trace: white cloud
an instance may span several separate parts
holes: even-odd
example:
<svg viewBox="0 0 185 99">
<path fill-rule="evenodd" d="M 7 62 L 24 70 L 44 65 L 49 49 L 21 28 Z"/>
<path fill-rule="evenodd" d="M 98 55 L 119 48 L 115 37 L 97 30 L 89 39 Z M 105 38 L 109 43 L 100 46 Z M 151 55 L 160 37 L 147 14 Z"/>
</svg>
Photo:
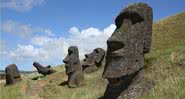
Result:
<svg viewBox="0 0 185 99">
<path fill-rule="evenodd" d="M 5 56 L 9 58 L 19 62 L 23 62 L 27 60 L 29 60 L 31 62 L 35 61 L 48 62 L 54 62 L 58 60 L 62 61 L 61 60 L 62 57 L 63 59 L 63 55 L 66 55 L 66 53 L 64 53 L 64 49 L 66 49 L 66 45 L 63 38 L 54 38 L 43 36 L 36 36 L 31 39 L 31 43 L 27 45 L 22 45 L 18 44 L 16 50 L 9 51 Z"/>
<path fill-rule="evenodd" d="M 23 12 L 31 10 L 34 6 L 40 5 L 44 3 L 44 0 L 9 0 L 1 2 L 1 8 L 5 8 L 13 10 L 20 12 Z"/>
<path fill-rule="evenodd" d="M 101 35 L 102 33 L 99 29 L 95 28 L 87 28 L 89 29 L 82 30 L 80 36 L 84 37 L 83 38 L 96 37 Z"/>
<path fill-rule="evenodd" d="M 1 39 L 0 42 L 0 55 L 2 60 L 2 58 L 5 59 L 1 56 L 7 55 L 8 53 L 7 49 L 8 50 L 7 46 L 7 42 L 5 40 Z"/>
<path fill-rule="evenodd" d="M 74 35 L 76 35 L 80 34 L 80 33 L 77 27 L 74 27 L 70 28 L 70 30 L 68 32 Z"/>
<path fill-rule="evenodd" d="M 21 24 L 21 23 L 10 20 L 7 21 L 1 24 L 1 30 L 5 32 L 10 33 L 17 35 L 20 35 L 22 37 L 30 37 L 32 34 L 33 30 L 30 24 Z"/>
<path fill-rule="evenodd" d="M 71 33 L 69 37 L 70 38 L 65 39 L 65 41 L 68 45 L 69 46 L 75 45 L 78 46 L 81 59 L 84 57 L 84 54 L 89 53 L 94 49 L 98 47 L 100 47 L 106 49 L 106 42 L 107 40 L 111 35 L 114 31 L 116 27 L 114 24 L 111 24 L 111 25 L 102 30 L 100 30 L 96 28 L 91 27 L 86 29 L 84 29 L 80 31 L 79 30 L 78 28 L 74 27 L 71 28 L 69 32 L 70 33 Z"/>
<path fill-rule="evenodd" d="M 106 49 L 106 42 L 115 29 L 116 27 L 115 25 L 111 24 L 111 25 L 102 30 L 100 30 L 96 28 L 91 27 L 91 28 L 84 29 L 80 31 L 78 28 L 74 27 L 73 27 L 69 30 L 70 36 L 69 34 L 69 38 L 59 37 L 60 38 L 49 36 L 43 36 L 45 35 L 39 36 L 35 36 L 30 39 L 30 44 L 26 45 L 22 45 L 18 44 L 16 50 L 9 51 L 6 56 L 19 62 L 24 62 L 29 59 L 30 65 L 33 61 L 37 61 L 49 64 L 53 64 L 58 65 L 56 64 L 62 63 L 62 60 L 67 54 L 68 47 L 73 45 L 78 46 L 79 49 L 80 59 L 82 59 L 84 58 L 84 54 L 92 52 L 92 50 L 98 47 L 100 47 Z"/>
<path fill-rule="evenodd" d="M 31 43 L 35 45 L 41 46 L 46 43 L 50 41 L 52 41 L 52 39 L 46 36 L 36 36 L 31 39 Z"/>
<path fill-rule="evenodd" d="M 5 41 L 1 39 L 0 42 L 0 52 L 1 52 L 5 51 L 7 46 L 6 47 L 6 42 Z"/>
<path fill-rule="evenodd" d="M 110 37 L 116 28 L 117 27 L 113 24 L 110 25 L 110 26 L 104 29 L 103 33 L 109 36 Z"/>
<path fill-rule="evenodd" d="M 54 35 L 51 30 L 47 29 L 44 29 L 43 31 L 46 35 L 50 36 L 54 36 Z"/>
<path fill-rule="evenodd" d="M 36 56 L 37 54 L 38 56 L 39 50 L 35 48 L 31 45 L 24 45 L 26 46 L 20 45 L 18 43 L 17 49 L 14 51 L 10 51 L 9 55 L 11 58 L 20 59 L 24 59 Z"/>
<path fill-rule="evenodd" d="M 54 36 L 53 32 L 49 29 L 45 28 L 36 27 L 32 27 L 32 25 L 30 24 L 22 24 L 22 23 L 11 20 L 10 20 L 3 22 L 1 25 L 0 30 L 7 33 L 14 34 L 21 37 L 26 38 L 31 37 L 35 34 L 34 33 L 50 36 Z"/>
</svg>

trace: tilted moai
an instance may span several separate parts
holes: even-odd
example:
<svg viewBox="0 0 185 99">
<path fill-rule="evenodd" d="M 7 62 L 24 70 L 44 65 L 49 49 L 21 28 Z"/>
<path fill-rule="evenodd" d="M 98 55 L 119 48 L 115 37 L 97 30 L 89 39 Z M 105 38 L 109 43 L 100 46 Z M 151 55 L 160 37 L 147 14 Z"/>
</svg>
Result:
<svg viewBox="0 0 185 99">
<path fill-rule="evenodd" d="M 41 64 L 37 62 L 33 62 L 33 66 L 37 69 L 38 73 L 44 75 L 48 75 L 53 73 L 57 71 L 54 70 L 50 68 L 52 67 L 49 65 L 45 67 L 41 65 Z"/>
<path fill-rule="evenodd" d="M 93 50 L 93 52 L 89 54 L 85 54 L 85 57 L 84 62 L 82 66 L 83 68 L 83 72 L 86 73 L 91 73 L 95 71 L 101 66 L 105 63 L 104 62 L 105 50 L 101 48 L 97 48 Z"/>
<path fill-rule="evenodd" d="M 8 65 L 5 69 L 6 83 L 6 85 L 9 85 L 14 84 L 21 81 L 21 74 L 20 74 L 18 69 L 16 65 L 15 64 L 12 64 Z"/>
<path fill-rule="evenodd" d="M 84 76 L 82 71 L 82 67 L 80 63 L 79 56 L 78 48 L 75 46 L 70 46 L 68 49 L 68 54 L 63 61 L 65 64 L 66 73 L 68 76 L 68 80 L 67 82 L 69 87 L 72 88 L 79 87 L 83 85 Z"/>
<path fill-rule="evenodd" d="M 144 54 L 149 52 L 151 44 L 152 30 L 152 21 L 153 19 L 152 8 L 146 4 L 142 3 L 136 3 L 130 5 L 121 11 L 121 12 L 117 17 L 115 21 L 117 27 L 116 29 L 112 35 L 107 41 L 107 51 L 105 67 L 103 74 L 103 77 L 107 79 L 109 83 L 108 84 L 107 88 L 104 94 L 104 99 L 130 99 L 141 96 L 143 94 L 151 89 L 153 85 L 153 82 L 148 80 L 147 79 L 142 76 L 144 76 L 143 72 L 144 62 Z"/>
</svg>

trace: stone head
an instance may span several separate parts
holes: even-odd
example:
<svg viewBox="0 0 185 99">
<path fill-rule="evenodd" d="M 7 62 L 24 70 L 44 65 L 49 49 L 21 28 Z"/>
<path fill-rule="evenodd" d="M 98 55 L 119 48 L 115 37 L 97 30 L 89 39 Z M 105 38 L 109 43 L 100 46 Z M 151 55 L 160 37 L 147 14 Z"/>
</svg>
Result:
<svg viewBox="0 0 185 99">
<path fill-rule="evenodd" d="M 6 76 L 6 83 L 7 85 L 16 83 L 17 82 L 21 80 L 21 76 L 17 67 L 15 64 L 11 64 L 7 66 L 5 70 Z"/>
<path fill-rule="evenodd" d="M 91 65 L 95 66 L 100 67 L 98 66 L 102 65 L 103 60 L 105 55 L 105 50 L 101 48 L 98 48 L 94 49 L 92 53 L 89 54 L 85 54 L 85 58 L 84 61 L 83 66 L 93 66 Z"/>
<path fill-rule="evenodd" d="M 107 41 L 107 52 L 105 68 L 103 75 L 104 78 L 117 78 L 131 74 L 137 71 L 144 66 L 144 57 L 143 59 L 144 53 L 150 52 L 149 51 L 151 41 L 152 27 L 152 8 L 147 5 L 148 4 L 141 3 L 137 3 L 135 4 L 129 5 L 129 6 L 122 10 L 120 14 L 117 17 L 115 21 L 117 27 L 113 34 L 112 35 Z"/>
<path fill-rule="evenodd" d="M 66 73 L 72 72 L 75 71 L 81 70 L 80 62 L 79 58 L 79 54 L 77 46 L 70 46 L 68 49 L 68 53 L 66 57 L 65 57 L 63 61 L 65 64 L 66 69 Z"/>
</svg>

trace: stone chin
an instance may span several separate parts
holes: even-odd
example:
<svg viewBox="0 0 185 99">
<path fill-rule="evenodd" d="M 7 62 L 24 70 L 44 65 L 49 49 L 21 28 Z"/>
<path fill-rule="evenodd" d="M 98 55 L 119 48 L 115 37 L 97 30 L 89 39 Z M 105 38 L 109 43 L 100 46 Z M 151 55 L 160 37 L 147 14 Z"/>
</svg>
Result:
<svg viewBox="0 0 185 99">
<path fill-rule="evenodd" d="M 83 70 L 89 67 L 94 67 L 96 65 L 93 63 L 86 63 L 82 65 L 83 69 Z"/>
<path fill-rule="evenodd" d="M 84 59 L 84 61 L 82 65 L 84 67 L 95 66 L 95 62 L 94 59 Z"/>
</svg>

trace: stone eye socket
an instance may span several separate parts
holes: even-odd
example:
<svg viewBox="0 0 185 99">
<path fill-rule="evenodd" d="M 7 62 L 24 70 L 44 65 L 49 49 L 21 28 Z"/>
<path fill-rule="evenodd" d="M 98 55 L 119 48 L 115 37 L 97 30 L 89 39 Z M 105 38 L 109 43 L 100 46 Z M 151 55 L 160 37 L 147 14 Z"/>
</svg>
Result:
<svg viewBox="0 0 185 99">
<path fill-rule="evenodd" d="M 86 53 L 85 58 L 88 58 L 88 55 Z"/>
<path fill-rule="evenodd" d="M 123 22 L 122 21 L 122 20 L 127 19 L 128 19 L 133 23 L 131 24 L 136 24 L 136 23 L 144 21 L 144 19 L 139 13 L 132 11 L 127 11 L 123 13 L 118 16 L 115 21 L 116 21 L 116 24 L 117 28 L 120 28 Z"/>
<path fill-rule="evenodd" d="M 124 48 L 125 44 L 119 41 L 107 41 L 108 48 L 111 49 L 111 52 L 116 51 L 120 49 Z"/>
<path fill-rule="evenodd" d="M 68 50 L 68 54 L 71 55 L 73 52 L 70 50 Z"/>
<path fill-rule="evenodd" d="M 83 59 L 84 62 L 88 60 L 84 59 Z"/>
<path fill-rule="evenodd" d="M 95 53 L 99 53 L 99 51 L 97 50 L 95 50 Z"/>
</svg>

